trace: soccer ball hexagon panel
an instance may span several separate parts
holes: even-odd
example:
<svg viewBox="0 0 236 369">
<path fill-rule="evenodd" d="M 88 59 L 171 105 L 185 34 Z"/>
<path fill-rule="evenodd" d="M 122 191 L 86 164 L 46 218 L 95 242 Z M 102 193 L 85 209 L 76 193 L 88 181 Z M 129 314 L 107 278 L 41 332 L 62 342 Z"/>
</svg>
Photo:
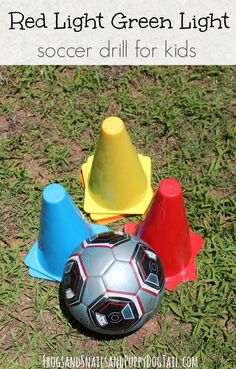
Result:
<svg viewBox="0 0 236 369">
<path fill-rule="evenodd" d="M 156 253 L 145 243 L 136 237 L 118 232 L 106 232 L 86 240 L 75 250 L 66 263 L 62 285 L 65 301 L 72 314 L 77 320 L 88 328 L 99 333 L 110 334 L 123 334 L 131 332 L 141 327 L 156 311 L 163 297 L 165 280 L 162 265 Z"/>
</svg>

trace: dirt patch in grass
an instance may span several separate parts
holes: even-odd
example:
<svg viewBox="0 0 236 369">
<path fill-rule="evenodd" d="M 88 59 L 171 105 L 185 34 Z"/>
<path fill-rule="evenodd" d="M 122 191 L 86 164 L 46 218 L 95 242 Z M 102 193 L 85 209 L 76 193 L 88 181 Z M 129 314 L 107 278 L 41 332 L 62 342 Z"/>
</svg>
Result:
<svg viewBox="0 0 236 369">
<path fill-rule="evenodd" d="M 47 120 L 49 119 L 44 119 L 43 124 L 43 125 L 45 129 L 45 138 L 48 139 L 53 139 L 60 138 L 60 135 L 61 133 L 58 126 L 56 122 L 52 121 Z M 40 121 L 39 117 L 38 120 L 39 121 Z"/>
<path fill-rule="evenodd" d="M 75 72 L 75 68 L 72 66 L 64 66 L 66 67 L 62 67 L 62 69 L 60 73 L 58 75 L 59 80 L 62 82 L 69 77 L 73 76 Z"/>
<path fill-rule="evenodd" d="M 16 320 L 14 320 L 6 323 L 8 324 L 4 326 L 2 330 L 0 330 L 0 336 L 1 334 L 0 341 L 0 346 L 1 344 L 4 348 L 4 350 L 10 349 L 13 346 L 14 342 L 14 332 L 17 330 L 21 323 L 18 321 Z"/>
<path fill-rule="evenodd" d="M 28 154 L 25 154 L 23 158 L 26 170 L 29 174 L 32 179 L 38 182 L 43 185 L 45 185 L 49 183 L 52 179 L 52 175 L 46 168 L 41 166 L 38 162 L 38 161 L 33 158 Z"/>
<path fill-rule="evenodd" d="M 5 117 L 0 117 L 0 138 L 7 138 L 7 137 L 9 133 L 9 123 Z"/>
<path fill-rule="evenodd" d="M 184 331 L 190 335 L 193 329 L 193 325 L 190 323 L 184 323 L 184 322 L 177 319 L 176 318 L 174 315 L 169 314 L 169 315 L 165 317 L 166 322 L 168 323 L 169 329 L 169 336 L 170 338 L 176 336 L 176 333 L 181 330 Z"/>
<path fill-rule="evenodd" d="M 72 151 L 72 155 L 70 156 L 70 160 L 74 162 L 80 160 L 85 157 L 85 155 L 82 151 L 82 149 L 79 143 L 77 142 L 66 142 L 68 143 L 64 143 L 69 146 Z"/>
<path fill-rule="evenodd" d="M 93 352 L 98 354 L 99 352 L 99 340 L 93 339 L 84 339 L 80 344 L 80 346 L 82 350 L 84 353 L 90 355 L 92 351 Z"/>
<path fill-rule="evenodd" d="M 144 346 L 144 340 L 149 339 L 153 339 L 155 335 L 157 335 L 160 330 L 160 325 L 158 321 L 157 320 L 156 316 L 155 316 L 147 322 L 143 327 L 131 335 L 127 337 L 127 346 L 130 348 L 135 347 L 136 349 L 143 350 Z"/>
<path fill-rule="evenodd" d="M 15 135 L 20 134 L 27 134 L 33 125 L 35 125 L 35 122 L 40 121 L 40 117 L 36 115 L 32 115 L 32 114 L 29 110 L 20 108 L 16 105 L 14 108 L 13 112 L 9 113 L 4 116 L 0 116 L 0 138 L 10 138 Z"/>
<path fill-rule="evenodd" d="M 17 248 L 22 245 L 22 239 L 18 238 L 14 238 L 10 239 L 10 242 L 11 248 L 15 249 L 19 249 Z"/>
<path fill-rule="evenodd" d="M 16 110 L 14 114 L 14 119 L 20 121 L 25 121 L 28 116 L 30 115 L 29 111 L 25 109 L 20 109 L 20 108 Z"/>
<path fill-rule="evenodd" d="M 27 117 L 29 117 L 29 115 L 28 111 L 23 109 L 21 109 L 14 111 L 7 119 L 9 124 L 8 127 L 8 136 L 15 135 L 13 134 L 21 133 L 27 130 Z"/>
<path fill-rule="evenodd" d="M 8 205 L 6 204 L 2 210 L 1 208 L 1 215 L 0 220 L 1 218 L 1 223 L 4 223 L 10 220 L 11 218 L 11 209 L 10 205 Z"/>
<path fill-rule="evenodd" d="M 130 92 L 131 90 L 131 94 L 134 99 L 139 99 L 143 101 L 146 101 L 148 98 L 148 94 L 146 94 L 142 89 L 142 85 L 146 82 L 142 81 L 136 81 L 131 87 Z M 150 82 L 150 78 L 148 79 L 146 78 L 148 82 L 149 84 Z"/>
<path fill-rule="evenodd" d="M 105 72 L 106 77 L 111 81 L 112 81 L 116 80 L 119 76 L 125 73 L 130 68 L 127 66 L 114 66 L 112 67 L 106 67 Z"/>
<path fill-rule="evenodd" d="M 214 189 L 209 191 L 208 192 L 208 196 L 213 198 L 217 198 L 219 199 L 227 197 L 231 194 L 231 191 L 229 191 L 226 189 Z"/>
<path fill-rule="evenodd" d="M 115 115 L 119 116 L 120 114 L 120 110 L 121 108 L 119 103 L 114 100 L 112 100 L 109 105 L 107 110 L 107 114 L 113 116 L 111 115 Z"/>
<path fill-rule="evenodd" d="M 90 133 L 88 132 L 90 131 L 85 130 L 81 135 L 81 139 L 80 141 L 84 143 L 86 142 L 89 145 L 93 144 L 93 140 Z"/>
</svg>

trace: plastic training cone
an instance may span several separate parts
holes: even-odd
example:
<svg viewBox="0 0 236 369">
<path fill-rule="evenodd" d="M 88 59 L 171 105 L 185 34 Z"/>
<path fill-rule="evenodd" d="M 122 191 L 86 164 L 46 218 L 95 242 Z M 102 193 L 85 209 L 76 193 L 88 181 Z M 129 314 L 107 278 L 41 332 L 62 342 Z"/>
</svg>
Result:
<svg viewBox="0 0 236 369">
<path fill-rule="evenodd" d="M 94 213 L 96 214 L 90 213 L 90 218 L 98 224 L 104 225 L 112 223 L 125 218 L 130 215 L 112 214 L 100 214 Z M 88 164 L 83 164 L 82 169 L 80 175 L 80 179 L 83 189 L 85 189 L 85 182 L 84 178 L 85 178 L 87 174 L 86 169 L 86 165 Z"/>
<path fill-rule="evenodd" d="M 201 237 L 192 232 L 188 225 L 181 185 L 176 179 L 166 179 L 160 183 L 159 188 L 147 213 L 145 220 L 139 225 L 132 223 L 128 223 L 125 227 L 125 231 L 128 233 L 136 234 L 151 246 L 159 255 L 163 265 L 166 277 L 166 289 L 172 290 L 182 281 L 187 280 L 191 281 L 195 280 L 197 276 L 196 272 L 195 257 L 203 245 L 204 241 Z"/>
<path fill-rule="evenodd" d="M 108 227 L 87 223 L 64 188 L 64 187 L 58 184 L 50 184 L 44 190 L 42 196 L 42 204 L 39 237 L 26 257 L 24 261 L 25 265 L 29 267 L 29 274 L 34 277 L 42 278 L 54 281 L 61 281 L 65 264 L 67 259 L 75 248 L 79 245 L 86 239 L 101 232 L 107 231 Z"/>
<path fill-rule="evenodd" d="M 143 214 L 151 201 L 153 194 L 151 186 L 151 161 L 148 156 L 138 155 L 133 145 L 121 119 L 114 117 L 110 117 L 103 121 L 101 128 L 101 133 L 94 156 L 89 157 L 86 164 L 82 168 L 85 186 L 85 193 L 84 210 L 89 213 L 96 214 L 100 219 L 109 217 L 113 214 L 123 215 L 124 214 Z"/>
</svg>

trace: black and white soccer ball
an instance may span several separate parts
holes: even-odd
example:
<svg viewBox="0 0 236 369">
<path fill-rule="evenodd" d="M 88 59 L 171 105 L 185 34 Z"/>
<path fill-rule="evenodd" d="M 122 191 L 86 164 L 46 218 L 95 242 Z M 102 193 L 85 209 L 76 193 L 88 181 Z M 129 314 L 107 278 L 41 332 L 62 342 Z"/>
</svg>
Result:
<svg viewBox="0 0 236 369">
<path fill-rule="evenodd" d="M 74 251 L 66 262 L 62 284 L 64 298 L 69 309 L 75 319 L 88 328 L 99 333 L 110 334 L 122 334 L 134 331 L 142 326 L 156 311 L 163 297 L 165 280 L 162 265 L 156 253 L 144 242 L 136 237 L 118 232 L 105 232 L 86 240 L 78 247 Z"/>
</svg>

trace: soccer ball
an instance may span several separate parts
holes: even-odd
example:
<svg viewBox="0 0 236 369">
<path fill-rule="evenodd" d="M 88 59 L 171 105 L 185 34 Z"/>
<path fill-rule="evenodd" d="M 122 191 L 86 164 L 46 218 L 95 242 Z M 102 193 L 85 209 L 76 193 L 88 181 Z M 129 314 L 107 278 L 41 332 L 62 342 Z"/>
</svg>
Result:
<svg viewBox="0 0 236 369">
<path fill-rule="evenodd" d="M 165 279 L 162 265 L 157 255 L 148 245 L 136 237 L 119 232 L 105 232 L 88 239 L 75 249 L 73 253 L 66 262 L 62 284 L 63 294 L 67 305 L 74 318 L 88 328 L 99 333 L 108 334 L 122 334 L 131 332 L 141 327 L 156 311 L 163 297 Z"/>
</svg>

